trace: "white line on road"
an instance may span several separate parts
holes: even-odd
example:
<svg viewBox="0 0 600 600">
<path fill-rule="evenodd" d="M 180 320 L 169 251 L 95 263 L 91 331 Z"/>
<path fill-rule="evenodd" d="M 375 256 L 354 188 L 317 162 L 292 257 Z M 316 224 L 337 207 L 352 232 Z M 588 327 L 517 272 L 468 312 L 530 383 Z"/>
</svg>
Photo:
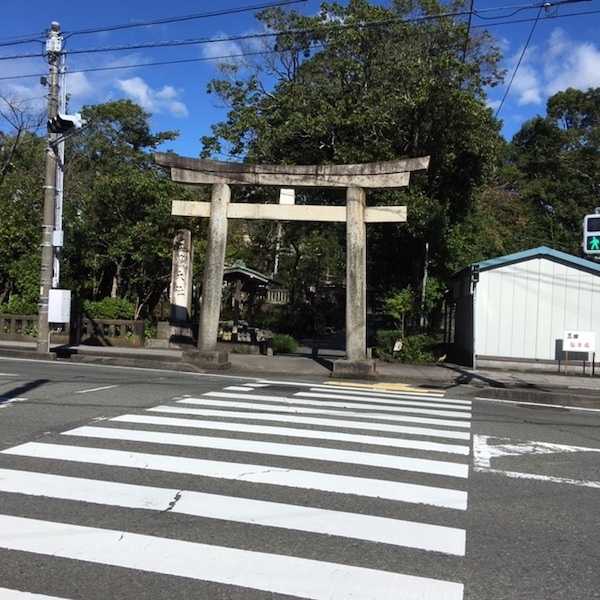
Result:
<svg viewBox="0 0 600 600">
<path fill-rule="evenodd" d="M 316 391 L 324 393 L 333 393 L 356 396 L 366 396 L 379 399 L 384 398 L 400 400 L 408 400 L 421 402 L 425 404 L 438 403 L 462 405 L 467 406 L 471 406 L 471 401 L 451 398 L 447 398 L 442 395 L 438 396 L 427 396 L 413 395 L 405 393 L 384 392 L 376 390 L 371 391 L 367 391 L 363 389 L 349 388 L 343 388 L 320 385 L 312 385 L 309 391 Z"/>
<path fill-rule="evenodd" d="M 267 421 L 281 423 L 305 424 L 332 427 L 340 429 L 355 429 L 371 431 L 403 434 L 461 440 L 470 440 L 470 432 L 441 429 L 433 429 L 422 427 L 396 425 L 366 421 L 356 421 L 327 418 L 320 418 L 298 415 L 291 416 L 283 414 L 262 412 L 256 413 L 226 410 L 191 408 L 179 404 L 175 406 L 159 406 L 148 409 L 149 412 L 175 413 L 207 417 L 246 419 L 257 421 Z"/>
<path fill-rule="evenodd" d="M 0 516 L 0 546 L 9 549 L 169 575 L 233 585 L 314 600 L 329 600 L 351 598 L 360 599 L 397 600 L 400 589 L 403 600 L 463 600 L 463 584 L 320 561 L 163 538 L 146 535 L 8 516 Z"/>
<path fill-rule="evenodd" d="M 213 478 L 323 491 L 437 506 L 459 510 L 467 510 L 467 492 L 459 490 L 384 480 L 259 465 L 236 463 L 174 456 L 65 445 L 30 442 L 1 451 L 4 454 L 44 459 L 64 460 L 88 464 L 95 464 L 194 475 Z"/>
<path fill-rule="evenodd" d="M 304 429 L 282 426 L 257 425 L 242 423 L 236 423 L 199 419 L 127 414 L 110 419 L 111 421 L 201 429 L 279 436 L 338 441 L 395 448 L 448 453 L 468 456 L 470 452 L 469 446 L 460 444 L 447 444 L 427 441 L 378 436 L 372 436 L 350 433 L 333 432 L 324 430 Z"/>
<path fill-rule="evenodd" d="M 165 511 L 199 517 L 230 521 L 358 539 L 461 556 L 465 554 L 465 531 L 461 529 L 381 517 L 266 501 L 197 492 L 95 480 L 23 471 L 0 469 L 0 491 L 138 509 Z"/>
<path fill-rule="evenodd" d="M 82 394 L 100 391 L 110 389 L 117 387 L 119 386 L 117 385 L 110 385 L 106 386 L 100 387 L 95 388 L 77 391 L 74 393 L 78 394 Z"/>
<path fill-rule="evenodd" d="M 229 386 L 224 388 L 224 390 L 231 391 L 243 391 L 241 392 L 248 391 L 253 391 L 254 389 L 253 387 L 241 386 Z"/>
<path fill-rule="evenodd" d="M 481 467 L 474 467 L 474 471 L 501 475 L 509 478 L 537 480 L 543 482 L 594 488 L 600 488 L 600 481 L 577 480 L 567 478 L 544 475 L 512 471 L 507 471 L 498 469 Z"/>
<path fill-rule="evenodd" d="M 300 393 L 291 398 L 284 396 L 269 396 L 261 394 L 231 394 L 227 392 L 208 392 L 193 400 L 202 400 L 206 398 L 226 398 L 276 402 L 287 404 L 291 406 L 305 406 L 312 408 L 330 407 L 337 408 L 357 408 L 363 410 L 371 410 L 380 411 L 385 415 L 389 413 L 414 413 L 439 417 L 449 417 L 457 419 L 471 419 L 470 409 L 450 410 L 441 410 L 420 404 L 414 404 L 410 406 L 372 404 L 361 398 L 347 398 L 322 394 Z M 328 397 L 340 400 L 351 400 L 351 402 L 328 401 Z M 252 406 L 260 406 L 253 402 Z M 303 399 L 306 395 L 310 400 Z M 278 406 L 273 403 L 273 407 Z"/>
<path fill-rule="evenodd" d="M 18 374 L 10 373 L 0 373 L 0 376 L 7 377 L 15 377 L 19 376 Z"/>
<path fill-rule="evenodd" d="M 248 440 L 165 432 L 89 426 L 83 426 L 62 433 L 62 435 L 147 443 L 183 446 L 191 448 L 212 449 L 244 453 L 251 453 L 279 457 L 363 465 L 375 467 L 461 478 L 468 478 L 469 465 L 462 463 L 415 458 L 376 453 L 334 449 L 323 447 Z"/>
<path fill-rule="evenodd" d="M 594 408 L 578 407 L 570 405 L 554 404 L 521 401 L 492 398 L 479 397 L 475 397 L 475 400 L 480 401 L 484 401 L 498 403 L 515 404 L 521 406 L 527 406 L 566 409 L 573 411 L 596 412 L 600 412 L 600 408 Z"/>
<path fill-rule="evenodd" d="M 323 414 L 339 417 L 356 417 L 376 420 L 397 422 L 418 423 L 443 427 L 470 428 L 470 421 L 458 420 L 446 420 L 438 418 L 403 415 L 395 415 L 367 412 L 359 412 L 341 409 L 337 410 L 311 405 L 311 407 L 301 407 L 290 405 L 287 399 L 278 399 L 279 403 L 287 400 L 286 406 L 269 403 L 234 401 L 227 398 L 245 397 L 239 394 L 231 394 L 220 392 L 211 392 L 200 398 L 186 398 L 178 401 L 178 403 L 224 408 L 230 407 L 256 410 L 260 411 L 279 412 L 311 415 L 315 416 Z M 208 397 L 224 398 L 222 400 L 212 400 Z"/>
<path fill-rule="evenodd" d="M 14 398 L 4 397 L 0 396 L 0 409 L 8 406 L 14 403 L 21 402 L 29 400 L 28 399 L 24 397 L 20 397 Z"/>
<path fill-rule="evenodd" d="M 68 599 L 58 597 L 41 594 L 37 594 L 21 591 L 4 588 L 0 588 L 0 598 L 3 600 L 66 600 Z"/>
<path fill-rule="evenodd" d="M 396 399 L 382 398 L 366 394 L 354 395 L 345 391 L 342 393 L 333 393 L 315 388 L 311 388 L 309 392 L 296 392 L 293 397 L 320 398 L 324 398 L 348 400 L 355 402 L 373 402 L 379 405 L 389 405 L 393 407 L 400 406 L 417 406 L 425 408 L 440 408 L 458 411 L 471 411 L 471 403 L 466 403 L 455 404 L 447 402 L 445 399 L 441 401 L 434 401 L 418 399 Z M 379 407 L 383 410 L 384 406 Z"/>
</svg>

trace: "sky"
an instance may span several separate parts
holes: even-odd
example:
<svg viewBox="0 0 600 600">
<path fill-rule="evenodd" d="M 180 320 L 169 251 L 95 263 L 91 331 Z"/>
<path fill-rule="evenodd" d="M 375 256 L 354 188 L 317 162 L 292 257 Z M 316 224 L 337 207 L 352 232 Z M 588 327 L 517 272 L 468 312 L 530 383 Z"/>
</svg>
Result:
<svg viewBox="0 0 600 600">
<path fill-rule="evenodd" d="M 157 130 L 174 129 L 180 132 L 179 139 L 167 144 L 167 148 L 184 155 L 197 156 L 201 149 L 200 137 L 210 133 L 211 125 L 226 117 L 227 110 L 215 96 L 206 93 L 207 83 L 219 74 L 215 57 L 257 50 L 257 42 L 217 41 L 224 37 L 263 31 L 252 12 L 113 32 L 74 36 L 68 40 L 67 50 L 189 38 L 211 38 L 214 43 L 176 48 L 144 49 L 69 56 L 68 68 L 72 70 L 94 67 L 123 66 L 121 70 L 71 74 L 68 79 L 71 113 L 84 106 L 122 98 L 130 98 L 144 107 L 152 116 L 152 127 Z M 600 86 L 600 0 L 589 0 L 552 9 L 543 15 L 558 15 L 586 11 L 599 11 L 592 14 L 539 21 L 500 115 L 504 136 L 509 140 L 525 120 L 544 113 L 547 97 L 570 86 L 581 89 Z M 204 12 L 259 4 L 262 0 L 221 0 L 217 3 L 180 0 L 170 3 L 154 0 L 108 0 L 89 2 L 27 0 L 28 2 L 6 2 L 2 9 L 3 25 L 0 44 L 9 38 L 43 32 L 53 20 L 59 21 L 64 31 Z M 504 54 L 503 66 L 507 69 L 506 83 L 488 91 L 488 104 L 496 111 L 531 29 L 531 23 L 489 26 Z M 534 17 L 538 9 L 528 9 L 505 19 L 515 9 L 502 7 L 536 4 L 536 0 L 475 0 L 475 8 L 494 21 Z M 0 80 L 0 93 L 30 103 L 34 107 L 44 104 L 45 88 L 35 79 Z M 48 66 L 42 57 L 0 61 L 0 78 L 15 75 L 46 72 Z M 34 44 L 0 47 L 0 56 L 39 52 L 42 45 Z M 138 63 L 201 57 L 204 62 L 148 67 L 134 67 Z M 308 0 L 294 6 L 303 14 L 316 14 L 321 0 Z M 486 25 L 492 22 L 474 18 L 473 26 Z"/>
</svg>

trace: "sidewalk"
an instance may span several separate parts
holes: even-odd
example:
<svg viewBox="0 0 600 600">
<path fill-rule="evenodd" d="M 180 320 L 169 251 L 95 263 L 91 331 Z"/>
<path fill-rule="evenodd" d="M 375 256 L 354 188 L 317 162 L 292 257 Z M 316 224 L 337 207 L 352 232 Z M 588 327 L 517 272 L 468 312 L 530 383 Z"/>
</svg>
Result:
<svg viewBox="0 0 600 600">
<path fill-rule="evenodd" d="M 565 376 L 557 373 L 529 373 L 521 371 L 499 370 L 474 370 L 451 364 L 429 365 L 414 365 L 378 362 L 377 368 L 380 381 L 401 382 L 445 389 L 468 385 L 476 388 L 499 389 L 506 388 L 523 390 L 529 392 L 571 391 L 600 393 L 600 377 Z M 202 370 L 183 361 L 183 351 L 179 350 L 90 346 L 76 346 L 70 347 L 53 345 L 52 349 L 72 353 L 70 358 L 64 359 L 74 362 L 92 362 L 101 364 L 131 366 L 202 372 Z M 268 356 L 230 353 L 231 367 L 227 373 L 251 376 L 300 376 L 326 379 L 330 377 L 331 364 L 338 356 L 320 356 L 316 359 L 305 355 L 286 355 Z M 0 357 L 38 358 L 35 349 L 35 343 L 0 341 Z"/>
</svg>

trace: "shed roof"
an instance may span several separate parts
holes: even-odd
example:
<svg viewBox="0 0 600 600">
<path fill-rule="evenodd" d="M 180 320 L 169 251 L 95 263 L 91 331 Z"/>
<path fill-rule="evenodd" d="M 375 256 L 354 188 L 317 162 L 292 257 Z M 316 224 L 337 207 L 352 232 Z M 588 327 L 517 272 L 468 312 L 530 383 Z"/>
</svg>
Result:
<svg viewBox="0 0 600 600">
<path fill-rule="evenodd" d="M 590 260 L 585 259 L 563 252 L 544 246 L 540 246 L 531 249 L 474 263 L 472 266 L 478 265 L 480 271 L 490 270 L 512 264 L 536 258 L 543 258 L 582 270 L 596 274 L 600 274 L 600 264 Z"/>
</svg>

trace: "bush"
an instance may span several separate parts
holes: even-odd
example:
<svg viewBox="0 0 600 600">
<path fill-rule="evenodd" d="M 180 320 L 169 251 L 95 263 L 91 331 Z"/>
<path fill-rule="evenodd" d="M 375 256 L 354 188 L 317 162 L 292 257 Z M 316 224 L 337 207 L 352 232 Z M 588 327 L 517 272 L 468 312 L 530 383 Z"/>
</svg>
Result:
<svg viewBox="0 0 600 600">
<path fill-rule="evenodd" d="M 130 302 L 124 299 L 118 298 L 104 298 L 103 300 L 97 301 L 83 301 L 83 311 L 86 316 L 92 319 L 113 319 L 133 320 L 135 312 L 134 305 Z"/>
<path fill-rule="evenodd" d="M 378 357 L 387 361 L 397 361 L 405 363 L 419 364 L 436 362 L 436 358 L 435 351 L 439 344 L 434 337 L 426 335 L 415 335 L 402 338 L 400 330 L 381 330 L 377 332 L 376 341 L 377 339 L 376 349 Z M 397 339 L 402 339 L 402 348 L 399 352 L 393 353 L 393 347 Z"/>
<path fill-rule="evenodd" d="M 0 314 L 17 315 L 34 315 L 38 313 L 38 307 L 37 303 L 26 300 L 17 296 L 12 296 L 9 302 L 7 303 L 0 304 Z"/>
<path fill-rule="evenodd" d="M 283 334 L 275 334 L 273 337 L 273 352 L 276 354 L 289 353 L 293 353 L 297 351 L 298 347 L 298 343 L 292 336 Z"/>
</svg>

